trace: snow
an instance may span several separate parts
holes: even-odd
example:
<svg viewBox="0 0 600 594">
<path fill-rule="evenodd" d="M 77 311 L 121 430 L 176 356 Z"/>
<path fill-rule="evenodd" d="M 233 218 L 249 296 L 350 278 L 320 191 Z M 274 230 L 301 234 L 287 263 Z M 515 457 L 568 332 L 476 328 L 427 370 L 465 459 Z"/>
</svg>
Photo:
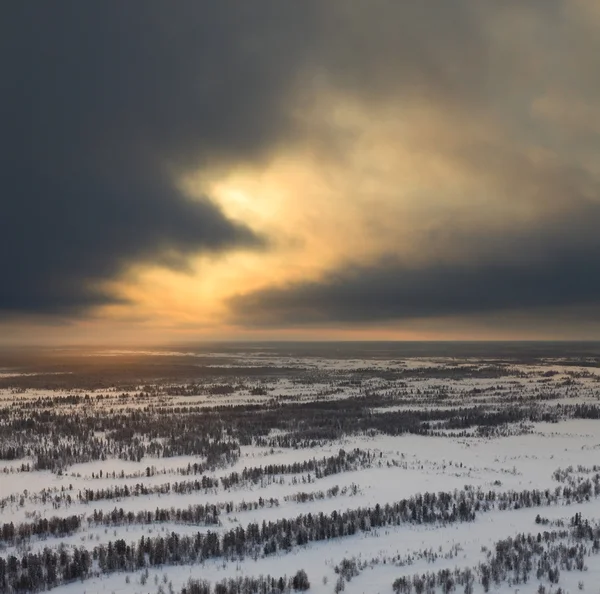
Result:
<svg viewBox="0 0 600 594">
<path fill-rule="evenodd" d="M 179 474 L 178 470 L 204 461 L 201 457 L 145 458 L 138 462 L 114 459 L 72 465 L 60 475 L 47 471 L 20 471 L 24 465 L 33 465 L 32 457 L 0 462 L 0 522 L 27 522 L 39 517 L 81 515 L 84 528 L 68 537 L 33 540 L 17 550 L 9 547 L 0 553 L 3 557 L 27 549 L 35 552 L 47 546 L 95 546 L 120 537 L 128 541 L 163 533 L 193 534 L 210 528 L 173 522 L 106 527 L 87 524 L 93 510 L 153 511 L 157 508 L 186 508 L 191 505 L 254 502 L 260 499 L 278 499 L 278 505 L 220 514 L 221 526 L 210 526 L 212 532 L 311 513 L 339 511 L 395 502 L 419 493 L 460 490 L 467 486 L 497 491 L 556 488 L 553 472 L 559 468 L 600 465 L 600 421 L 570 419 L 555 423 L 529 423 L 527 433 L 519 430 L 501 437 L 400 435 L 352 435 L 310 448 L 294 449 L 241 446 L 239 459 L 230 466 L 206 473 L 214 478 L 247 468 L 317 459 L 358 448 L 372 453 L 373 466 L 316 479 L 307 473 L 277 475 L 267 482 L 181 494 L 156 494 L 84 503 L 77 498 L 79 491 L 137 484 L 152 486 L 201 478 Z M 147 585 L 140 584 L 141 573 L 118 573 L 55 588 L 57 594 L 121 592 L 126 594 L 156 592 L 165 575 L 177 592 L 190 577 L 217 581 L 229 576 L 290 575 L 304 567 L 311 582 L 311 594 L 331 594 L 337 577 L 333 568 L 345 558 L 356 558 L 372 564 L 344 586 L 347 594 L 390 594 L 396 577 L 446 568 L 475 566 L 486 557 L 482 547 L 492 548 L 495 542 L 521 532 L 537 533 L 541 529 L 534 521 L 538 513 L 551 520 L 569 520 L 577 511 L 591 519 L 600 519 L 600 497 L 586 503 L 480 513 L 473 522 L 419 526 L 411 524 L 359 533 L 354 536 L 292 548 L 291 552 L 270 557 L 229 561 L 220 559 L 193 566 L 165 567 L 151 571 Z M 400 383 L 378 376 L 384 372 L 423 371 L 423 376 L 401 377 L 402 391 L 391 407 L 372 407 L 371 412 L 381 414 L 402 410 L 407 406 L 450 410 L 516 393 L 526 402 L 546 392 L 557 395 L 551 403 L 598 402 L 600 369 L 562 365 L 560 360 L 528 365 L 510 365 L 497 377 L 427 377 L 427 370 L 457 369 L 487 363 L 474 359 L 415 358 L 375 359 L 274 356 L 271 352 L 229 353 L 149 352 L 145 355 L 205 358 L 213 368 L 236 366 L 282 366 L 334 374 L 360 369 L 372 369 L 374 377 L 325 396 L 331 400 L 361 395 L 366 387 L 383 392 L 399 388 Z M 315 399 L 333 387 L 327 381 L 299 382 L 289 378 L 264 378 L 267 396 L 250 396 L 248 386 L 258 385 L 255 378 L 231 395 L 158 396 L 170 405 L 188 404 L 207 406 L 265 402 L 275 398 L 296 402 Z M 586 592 L 597 592 L 600 584 L 600 558 L 589 557 L 587 572 L 562 572 L 559 586 L 573 594 L 583 579 Z M 31 390 L 18 394 L 3 389 L 0 395 L 4 401 L 67 396 L 69 391 Z M 298 492 L 324 492 L 336 486 L 348 493 L 301 503 L 289 499 Z M 40 503 L 41 493 L 60 494 L 65 490 L 71 495 L 72 504 Z M 120 408 L 143 406 L 132 398 L 110 404 L 93 402 L 90 406 Z M 519 594 L 537 593 L 538 579 L 518 586 Z M 435 563 L 420 558 L 423 551 L 431 549 L 439 554 Z M 439 403 L 428 392 L 443 389 L 449 396 Z M 515 587 L 504 584 L 491 592 L 513 594 Z M 122 351 L 110 351 L 102 354 L 116 358 Z"/>
</svg>

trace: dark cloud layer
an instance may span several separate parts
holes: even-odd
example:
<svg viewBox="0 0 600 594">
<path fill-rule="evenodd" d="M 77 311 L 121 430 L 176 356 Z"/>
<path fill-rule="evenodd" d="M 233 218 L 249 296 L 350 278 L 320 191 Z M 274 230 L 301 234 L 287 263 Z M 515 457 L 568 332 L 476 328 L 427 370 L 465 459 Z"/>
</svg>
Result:
<svg viewBox="0 0 600 594">
<path fill-rule="evenodd" d="M 187 255 L 202 250 L 216 251 L 259 243 L 249 228 L 229 221 L 210 199 L 191 204 L 173 185 L 173 174 L 194 167 L 260 158 L 297 133 L 290 115 L 290 102 L 304 90 L 310 94 L 312 80 L 323 75 L 335 87 L 384 94 L 391 83 L 426 81 L 426 86 L 444 87 L 446 66 L 476 54 L 469 43 L 475 32 L 465 17 L 463 1 L 452 10 L 454 26 L 446 27 L 446 2 L 438 2 L 430 11 L 378 1 L 365 13 L 357 3 L 288 2 L 182 1 L 174 4 L 152 0 L 144 3 L 59 1 L 33 4 L 16 2 L 3 7 L 0 29 L 2 137 L 0 157 L 1 200 L 0 233 L 0 265 L 3 289 L 0 293 L 0 311 L 67 312 L 114 300 L 98 288 L 101 281 L 114 279 L 128 264 L 153 260 L 169 265 L 182 265 Z M 470 67 L 455 80 L 463 93 L 476 73 Z M 434 54 L 425 54 L 425 33 L 432 33 L 427 45 Z"/>
<path fill-rule="evenodd" d="M 527 235 L 507 234 L 500 237 L 472 237 L 470 255 L 453 260 L 438 261 L 412 267 L 392 256 L 385 257 L 370 265 L 346 265 L 319 281 L 304 282 L 237 296 L 230 301 L 232 314 L 240 323 L 259 326 L 380 322 L 418 318 L 486 314 L 509 310 L 519 310 L 600 304 L 600 237 L 597 231 L 600 220 L 600 205 L 590 205 L 554 225 L 534 229 Z"/>
<path fill-rule="evenodd" d="M 0 107 L 3 119 L 0 158 L 0 268 L 1 272 L 0 311 L 66 312 L 113 299 L 98 289 L 98 281 L 114 278 L 127 264 L 150 260 L 180 266 L 188 254 L 204 250 L 215 251 L 261 243 L 248 227 L 229 221 L 210 199 L 191 203 L 174 186 L 173 175 L 191 166 L 256 158 L 286 136 L 289 126 L 284 108 L 300 57 L 315 26 L 310 3 L 234 2 L 108 2 L 9 3 L 2 8 L 0 31 Z"/>
<path fill-rule="evenodd" d="M 115 300 L 98 286 L 116 277 L 131 264 L 148 261 L 181 268 L 190 254 L 259 246 L 263 240 L 244 224 L 229 220 L 209 197 L 191 203 L 175 186 L 174 175 L 196 168 L 259 160 L 307 133 L 294 118 L 295 108 L 325 89 L 355 97 L 372 106 L 414 100 L 466 121 L 499 123 L 509 143 L 484 150 L 463 131 L 452 156 L 464 170 L 483 171 L 516 202 L 520 199 L 519 179 L 528 183 L 528 198 L 536 208 L 546 200 L 555 211 L 548 226 L 492 238 L 458 234 L 452 241 L 478 255 L 409 267 L 393 254 L 370 265 L 344 265 L 324 280 L 271 289 L 236 298 L 230 303 L 236 318 L 246 324 L 288 324 L 384 320 L 596 302 L 600 295 L 599 191 L 594 179 L 579 180 L 579 168 L 569 161 L 598 142 L 597 131 L 586 130 L 586 148 L 571 128 L 550 127 L 530 116 L 536 94 L 563 88 L 578 93 L 582 105 L 597 105 L 600 93 L 591 68 L 598 37 L 584 18 L 574 26 L 559 0 L 488 2 L 473 0 L 417 2 L 325 0 L 190 1 L 94 2 L 62 1 L 37 3 L 13 2 L 2 8 L 0 22 L 0 107 L 3 117 L 0 151 L 0 312 L 67 313 Z M 532 167 L 522 158 L 532 137 L 543 149 L 561 134 L 570 155 L 554 150 L 557 163 L 548 169 Z"/>
</svg>

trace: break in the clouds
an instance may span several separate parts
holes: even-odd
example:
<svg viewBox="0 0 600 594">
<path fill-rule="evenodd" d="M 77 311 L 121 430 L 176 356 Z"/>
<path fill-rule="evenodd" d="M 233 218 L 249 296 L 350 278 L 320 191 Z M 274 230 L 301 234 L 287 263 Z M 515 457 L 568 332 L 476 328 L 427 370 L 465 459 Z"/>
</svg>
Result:
<svg viewBox="0 0 600 594">
<path fill-rule="evenodd" d="M 259 261 L 227 259 L 222 270 L 212 263 L 197 274 L 213 274 L 203 295 L 222 300 L 239 326 L 283 327 L 306 324 L 367 322 L 596 305 L 600 299 L 598 280 L 600 209 L 600 84 L 595 76 L 600 48 L 600 13 L 595 0 L 508 2 L 471 0 L 412 2 L 282 1 L 232 2 L 93 2 L 16 3 L 3 11 L 1 28 L 3 137 L 0 169 L 2 184 L 0 312 L 78 313 L 120 299 L 106 287 L 138 264 L 180 269 L 195 255 L 257 252 Z M 202 182 L 190 198 L 182 180 L 196 174 Z M 229 211 L 223 196 L 237 199 L 238 210 Z M 186 320 L 199 313 L 186 305 Z"/>
<path fill-rule="evenodd" d="M 309 3 L 180 2 L 73 2 L 62 1 L 45 3 L 12 3 L 3 7 L 0 27 L 2 138 L 1 159 L 0 268 L 2 272 L 1 311 L 64 312 L 112 300 L 101 284 L 119 275 L 129 265 L 144 261 L 181 266 L 189 254 L 255 246 L 262 242 L 243 222 L 230 221 L 210 198 L 191 201 L 181 194 L 174 180 L 177 173 L 188 168 L 257 158 L 287 134 L 286 95 L 292 84 L 299 53 L 305 52 L 313 24 Z"/>
<path fill-rule="evenodd" d="M 591 2 L 569 3 L 468 3 L 448 4 L 448 13 L 439 21 L 441 42 L 420 43 L 417 33 L 409 38 L 414 42 L 397 60 L 391 52 L 381 59 L 391 82 L 376 98 L 384 107 L 384 123 L 397 133 L 397 144 L 410 147 L 401 156 L 414 161 L 417 172 L 406 172 L 390 134 L 374 135 L 387 143 L 380 162 L 370 162 L 361 176 L 388 180 L 376 186 L 389 197 L 384 204 L 373 195 L 365 203 L 364 216 L 386 239 L 379 254 L 362 257 L 353 234 L 346 236 L 347 257 L 315 278 L 294 280 L 232 297 L 229 302 L 233 316 L 239 323 L 278 327 L 282 325 L 322 325 L 403 321 L 414 319 L 494 314 L 498 312 L 556 311 L 581 307 L 580 325 L 593 307 L 600 306 L 600 179 L 598 109 L 600 90 L 589 57 L 598 53 L 600 14 Z M 395 177 L 388 169 L 393 163 L 403 172 Z M 412 202 L 411 213 L 397 206 Z M 463 38 L 443 35 L 460 30 Z M 350 171 L 346 174 L 360 187 L 359 180 Z M 360 97 L 372 98 L 368 89 Z M 362 168 L 360 157 L 353 164 Z M 380 117 L 374 108 L 373 121 Z M 552 316 L 543 322 L 552 325 Z"/>
<path fill-rule="evenodd" d="M 526 235 L 509 233 L 501 237 L 473 237 L 472 245 L 466 245 L 468 252 L 457 259 L 440 259 L 413 267 L 392 255 L 387 255 L 368 265 L 347 265 L 316 281 L 300 282 L 281 288 L 269 288 L 231 299 L 232 310 L 243 324 L 280 327 L 283 323 L 290 326 L 344 323 L 376 323 L 419 318 L 441 318 L 535 308 L 547 310 L 582 305 L 589 316 L 589 306 L 599 306 L 600 284 L 600 235 L 598 231 L 600 208 L 599 203 L 548 228 L 534 228 Z"/>
</svg>

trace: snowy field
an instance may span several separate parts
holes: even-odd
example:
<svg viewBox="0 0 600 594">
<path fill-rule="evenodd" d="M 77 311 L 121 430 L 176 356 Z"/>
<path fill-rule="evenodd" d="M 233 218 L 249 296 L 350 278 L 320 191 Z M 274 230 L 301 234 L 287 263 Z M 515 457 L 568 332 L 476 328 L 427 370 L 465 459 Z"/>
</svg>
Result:
<svg viewBox="0 0 600 594">
<path fill-rule="evenodd" d="M 504 594 L 600 592 L 600 369 L 597 358 L 565 353 L 471 353 L 410 355 L 389 351 L 316 352 L 279 348 L 197 351 L 108 351 L 62 356 L 60 367 L 52 358 L 0 371 L 0 592 L 110 593 L 213 592 L 415 593 L 492 592 Z"/>
</svg>

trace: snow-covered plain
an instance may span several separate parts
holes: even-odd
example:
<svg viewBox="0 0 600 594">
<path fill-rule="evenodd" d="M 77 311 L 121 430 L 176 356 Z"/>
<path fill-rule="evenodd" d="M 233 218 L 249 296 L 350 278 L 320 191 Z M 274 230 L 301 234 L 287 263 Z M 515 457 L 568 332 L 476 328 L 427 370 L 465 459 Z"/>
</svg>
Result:
<svg viewBox="0 0 600 594">
<path fill-rule="evenodd" d="M 590 411 L 600 403 L 600 372 L 595 366 L 567 364 L 559 358 L 524 362 L 442 357 L 376 358 L 288 356 L 271 352 L 238 353 L 138 352 L 138 356 L 200 359 L 204 374 L 210 368 L 211 378 L 155 380 L 91 390 L 87 387 L 0 389 L 0 427 L 6 428 L 0 436 L 0 524 L 27 525 L 42 519 L 79 517 L 81 525 L 67 534 L 32 536 L 18 542 L 0 538 L 0 558 L 21 557 L 49 550 L 107 547 L 120 538 L 128 544 L 145 537 L 218 533 L 291 518 L 384 506 L 427 493 L 494 492 L 499 498 L 508 493 L 538 490 L 554 493 L 558 487 L 574 486 L 593 476 L 600 461 L 600 422 Z M 164 564 L 140 570 L 103 572 L 94 557 L 90 576 L 52 587 L 57 594 L 181 592 L 190 577 L 215 582 L 229 577 L 270 575 L 291 577 L 302 568 L 308 575 L 311 593 L 392 593 L 396 578 L 446 569 L 474 569 L 473 592 L 486 591 L 477 574 L 498 541 L 523 533 L 532 535 L 570 525 L 576 513 L 592 524 L 600 520 L 600 492 L 578 501 L 563 493 L 544 506 L 484 510 L 471 518 L 424 523 L 416 520 L 358 530 L 355 534 L 296 544 L 272 554 L 239 554 L 196 563 Z M 137 430 L 128 435 L 127 414 L 147 415 L 154 424 L 164 415 L 183 420 L 186 436 L 206 437 L 184 419 L 201 419 L 204 413 L 222 424 L 222 438 L 236 455 L 212 464 L 204 454 L 168 454 L 166 448 L 179 443 L 180 435 Z M 600 592 L 600 558 L 589 546 L 584 570 L 562 570 L 556 584 L 533 571 L 526 583 L 509 578 L 489 585 L 489 591 L 503 594 L 545 592 Z M 72 416 L 95 427 L 89 434 L 101 445 L 118 444 L 111 454 L 88 460 L 79 452 L 76 430 L 67 423 Z M 176 520 L 174 512 L 201 505 L 219 508 L 217 524 Z M 26 422 L 28 410 L 46 411 L 65 433 L 42 436 Z M 393 425 L 420 411 L 443 415 L 418 431 L 396 431 Z M 488 415 L 525 408 L 532 413 L 510 420 L 464 422 L 469 409 Z M 326 460 L 341 459 L 357 449 L 368 457 L 352 467 L 322 473 Z M 332 417 L 332 435 L 312 434 L 304 411 Z M 248 439 L 262 406 L 285 419 Z M 50 456 L 60 446 L 78 461 L 37 469 L 40 453 Z M 93 519 L 98 512 L 109 516 L 115 509 L 122 517 L 146 512 L 152 519 L 120 521 L 105 525 Z M 345 419 L 334 403 L 356 405 L 351 430 L 344 430 Z M 197 481 L 210 478 L 209 486 L 176 493 L 173 484 Z M 346 559 L 358 564 L 357 576 L 340 577 L 339 566 Z M 238 423 L 228 426 L 229 412 L 239 410 L 245 432 L 242 440 Z M 268 368 L 264 375 L 231 375 L 237 369 Z M 117 489 L 113 496 L 86 498 L 85 492 Z M 0 565 L 0 592 L 28 591 L 3 582 Z M 146 448 L 137 458 L 126 448 L 134 442 Z M 157 509 L 174 511 L 168 520 L 154 518 Z M 113 359 L 131 352 L 112 351 L 95 355 Z M 3 369 L 2 378 L 29 377 Z M 302 434 L 302 442 L 286 442 L 286 437 Z M 8 431 L 22 421 L 22 433 Z M 463 584 L 447 591 L 463 592 Z M 560 468 L 568 478 L 556 478 Z M 438 584 L 433 592 L 446 591 Z"/>
</svg>

